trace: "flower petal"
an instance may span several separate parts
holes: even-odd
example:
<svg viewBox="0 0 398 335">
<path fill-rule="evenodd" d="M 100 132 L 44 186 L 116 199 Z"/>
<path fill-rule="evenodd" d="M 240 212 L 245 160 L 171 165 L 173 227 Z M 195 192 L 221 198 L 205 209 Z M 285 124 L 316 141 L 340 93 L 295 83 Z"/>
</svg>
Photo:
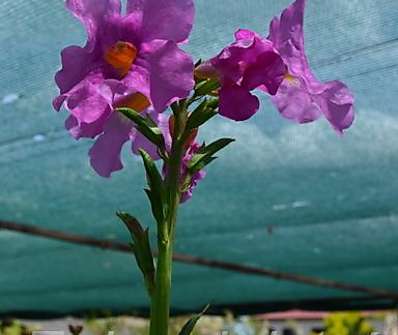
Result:
<svg viewBox="0 0 398 335">
<path fill-rule="evenodd" d="M 243 76 L 242 86 L 247 88 L 251 90 L 255 89 L 261 86 L 266 88 L 267 92 L 272 95 L 275 95 L 277 91 L 283 80 L 287 70 L 286 66 L 278 53 L 277 54 L 272 48 L 271 50 L 261 53 L 257 58 L 255 62 L 250 64 L 246 69 Z"/>
<path fill-rule="evenodd" d="M 142 150 L 149 154 L 150 157 L 154 160 L 158 160 L 160 157 L 157 151 L 157 147 L 144 136 L 139 131 L 135 130 L 132 137 L 131 136 L 132 144 L 132 151 L 135 155 L 139 155 L 139 151 Z"/>
<path fill-rule="evenodd" d="M 177 43 L 185 41 L 188 37 L 192 29 L 195 13 L 193 0 L 127 0 L 127 12 L 137 18 L 141 21 L 141 36 L 142 42 L 148 42 L 156 39 L 169 40 Z"/>
<path fill-rule="evenodd" d="M 192 198 L 194 189 L 196 188 L 199 182 L 200 181 L 204 179 L 206 175 L 206 171 L 202 170 L 198 170 L 192 177 L 191 183 L 189 186 L 188 190 L 181 195 L 181 198 L 180 203 L 184 203 L 191 199 Z"/>
<path fill-rule="evenodd" d="M 236 41 L 221 51 L 217 56 L 210 60 L 211 64 L 216 68 L 222 80 L 225 80 L 237 82 L 241 79 L 246 64 L 257 57 L 256 50 L 256 35 L 254 32 L 247 30 L 238 30 L 235 34 Z"/>
<path fill-rule="evenodd" d="M 354 99 L 352 94 L 345 84 L 339 81 L 334 81 L 324 84 L 328 86 L 324 93 L 321 94 L 321 99 L 318 99 L 318 103 L 320 106 L 326 118 L 337 132 L 342 133 L 344 129 L 349 128 L 352 124 L 355 117 L 353 105 L 354 103 Z"/>
<path fill-rule="evenodd" d="M 344 84 L 338 81 L 329 82 L 325 84 L 316 79 L 309 65 L 304 46 L 304 33 L 303 26 L 304 18 L 305 0 L 297 0 L 282 12 L 280 19 L 274 18 L 270 26 L 270 33 L 269 38 L 273 43 L 288 67 L 288 77 L 283 83 L 277 94 L 272 100 L 283 116 L 301 123 L 313 121 L 323 114 L 335 129 L 340 133 L 351 125 L 354 119 L 353 99 L 353 95 Z"/>
<path fill-rule="evenodd" d="M 128 74 L 124 78 L 120 80 L 112 79 L 105 80 L 105 84 L 109 86 L 115 94 L 122 95 L 126 95 L 134 93 L 139 92 L 149 98 L 150 96 L 150 76 L 148 70 L 144 67 L 137 64 L 134 64 Z"/>
<path fill-rule="evenodd" d="M 167 108 L 168 104 L 176 99 L 187 97 L 194 86 L 193 74 L 194 66 L 193 62 L 190 56 L 182 50 L 173 42 L 154 41 L 154 42 L 146 44 L 144 48 L 150 71 L 150 97 L 154 107 L 157 112 L 162 112 Z"/>
<path fill-rule="evenodd" d="M 275 47 L 279 50 L 285 46 L 286 42 L 291 41 L 296 48 L 304 52 L 304 33 L 303 31 L 304 15 L 306 0 L 297 0 L 284 10 L 280 18 L 275 18 L 271 21 L 270 28 L 270 34 L 268 38 L 274 43 Z"/>
<path fill-rule="evenodd" d="M 113 92 L 107 85 L 104 85 L 95 81 L 100 79 L 95 75 L 93 75 L 88 77 L 79 85 L 71 91 L 67 99 L 67 109 L 78 119 L 80 123 L 91 123 L 96 121 L 112 106 Z"/>
<path fill-rule="evenodd" d="M 232 81 L 250 90 L 252 90 L 261 86 L 267 87 L 267 92 L 271 94 L 275 94 L 286 72 L 286 66 L 278 53 L 275 49 L 271 41 L 263 38 L 253 31 L 240 29 L 235 34 L 236 42 L 227 47 L 217 56 L 212 59 L 211 63 L 219 73 L 222 81 Z"/>
<path fill-rule="evenodd" d="M 287 79 L 283 82 L 275 96 L 271 97 L 272 102 L 274 103 L 284 117 L 295 121 L 299 123 L 307 123 L 318 119 L 321 115 L 321 111 L 319 107 L 315 102 L 313 98 L 306 88 L 306 87 L 301 86 L 305 84 L 301 83 L 296 78 L 295 82 L 291 83 Z"/>
<path fill-rule="evenodd" d="M 103 134 L 99 136 L 95 143 L 89 152 L 90 162 L 95 171 L 102 177 L 110 177 L 111 173 L 122 169 L 123 167 L 121 160 L 121 150 L 124 143 L 128 141 L 132 125 L 131 121 L 125 118 L 120 113 L 112 113 L 108 121 L 105 126 Z"/>
<path fill-rule="evenodd" d="M 66 93 L 70 90 L 82 80 L 89 73 L 90 69 L 91 55 L 87 49 L 76 46 L 71 46 L 62 50 L 61 55 L 62 69 L 56 73 L 55 79 L 56 83 L 60 90 L 60 94 Z"/>
<path fill-rule="evenodd" d="M 281 55 L 285 63 L 287 64 L 289 73 L 294 76 L 306 78 L 309 81 L 315 82 L 317 78 L 312 74 L 305 51 L 304 40 L 304 27 L 303 29 L 304 20 L 305 0 L 297 0 L 284 10 L 280 18 L 274 18 L 270 25 L 270 33 L 268 38 L 272 41 L 275 47 Z"/>
<path fill-rule="evenodd" d="M 259 101 L 257 97 L 253 95 L 246 89 L 234 84 L 228 85 L 223 85 L 220 91 L 219 98 L 220 96 L 220 114 L 226 117 L 236 121 L 243 121 L 248 119 L 256 113 L 259 108 Z"/>
<path fill-rule="evenodd" d="M 121 5 L 120 0 L 100 0 L 102 1 L 94 0 L 66 0 L 66 7 L 83 23 L 86 28 L 88 36 L 88 40 L 87 47 L 92 51 L 95 45 L 96 41 L 96 37 L 99 28 L 102 24 L 104 19 L 108 16 L 116 14 L 120 14 L 121 9 Z"/>
<path fill-rule="evenodd" d="M 111 113 L 111 107 L 106 112 L 102 114 L 100 118 L 95 121 L 91 123 L 80 123 L 78 119 L 72 115 L 67 118 L 65 122 L 65 127 L 69 132 L 73 138 L 77 140 L 81 138 L 94 138 L 103 132 L 105 124 Z"/>
</svg>

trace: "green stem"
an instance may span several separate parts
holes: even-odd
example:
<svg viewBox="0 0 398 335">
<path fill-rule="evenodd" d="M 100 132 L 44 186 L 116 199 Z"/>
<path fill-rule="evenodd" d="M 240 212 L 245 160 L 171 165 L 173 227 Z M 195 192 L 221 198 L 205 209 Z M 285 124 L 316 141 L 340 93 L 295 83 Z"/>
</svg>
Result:
<svg viewBox="0 0 398 335">
<path fill-rule="evenodd" d="M 150 335 L 168 335 L 168 330 L 170 307 L 171 281 L 174 234 L 177 218 L 178 209 L 180 201 L 180 177 L 181 163 L 183 156 L 183 145 L 180 140 L 183 132 L 185 124 L 184 119 L 187 113 L 184 109 L 180 109 L 175 116 L 175 122 L 172 146 L 168 163 L 168 173 L 166 181 L 167 189 L 167 215 L 165 220 L 162 224 L 158 225 L 158 251 L 155 294 L 152 298 L 151 307 Z"/>
</svg>

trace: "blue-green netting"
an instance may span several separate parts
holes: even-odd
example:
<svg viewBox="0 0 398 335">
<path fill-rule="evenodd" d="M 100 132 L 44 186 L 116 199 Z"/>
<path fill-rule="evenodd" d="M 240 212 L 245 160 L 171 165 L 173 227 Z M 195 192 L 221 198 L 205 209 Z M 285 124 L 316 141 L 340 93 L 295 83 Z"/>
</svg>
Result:
<svg viewBox="0 0 398 335">
<path fill-rule="evenodd" d="M 176 251 L 188 254 L 398 291 L 398 179 L 397 174 L 398 152 L 398 0 L 308 0 L 305 29 L 308 54 L 315 72 L 322 80 L 343 79 L 355 93 L 357 104 L 356 124 L 341 138 L 323 121 L 302 126 L 283 120 L 265 97 L 261 112 L 248 122 L 239 124 L 220 118 L 204 129 L 202 136 L 208 140 L 229 135 L 238 139 L 209 170 L 206 178 L 199 186 L 192 201 L 183 206 L 178 226 Z M 116 209 L 129 210 L 155 231 L 143 189 L 144 177 L 140 161 L 124 151 L 126 169 L 107 180 L 98 177 L 89 167 L 87 156 L 91 141 L 74 141 L 62 127 L 66 114 L 52 111 L 51 102 L 56 92 L 52 77 L 60 63 L 59 52 L 65 45 L 85 43 L 85 34 L 79 23 L 65 11 L 61 0 L 1 0 L 0 8 L 0 219 L 126 242 L 128 234 L 114 216 Z M 130 255 L 67 244 L 0 230 L 0 314 L 32 316 L 58 315 L 96 310 L 116 312 L 145 311 L 148 306 L 140 276 Z M 189 265 L 176 264 L 174 275 L 173 308 L 177 311 L 197 310 L 210 301 L 214 306 L 232 306 L 242 313 L 292 307 L 325 308 L 380 308 L 394 305 L 393 301 L 369 299 L 358 294 Z M 197 59 L 212 56 L 231 40 L 235 28 L 248 27 L 266 35 L 269 20 L 289 4 L 289 0 L 196 0 L 197 13 L 196 26 L 187 48 Z"/>
</svg>

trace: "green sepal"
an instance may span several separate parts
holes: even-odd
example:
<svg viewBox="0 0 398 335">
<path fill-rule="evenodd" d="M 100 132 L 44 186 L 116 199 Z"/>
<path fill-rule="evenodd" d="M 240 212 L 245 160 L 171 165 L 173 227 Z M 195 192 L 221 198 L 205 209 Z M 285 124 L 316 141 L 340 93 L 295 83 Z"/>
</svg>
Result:
<svg viewBox="0 0 398 335">
<path fill-rule="evenodd" d="M 216 115 L 217 115 L 217 111 L 215 111 L 215 108 L 209 107 L 209 102 L 207 99 L 200 103 L 199 105 L 191 114 L 188 119 L 186 126 L 187 129 L 191 130 L 199 127 Z"/>
<path fill-rule="evenodd" d="M 194 328 L 199 320 L 206 312 L 209 309 L 210 305 L 207 305 L 203 310 L 202 312 L 194 316 L 189 320 L 187 322 L 183 327 L 179 333 L 179 335 L 190 335 L 194 329 Z"/>
<path fill-rule="evenodd" d="M 140 149 L 139 151 L 143 160 L 146 173 L 147 177 L 147 181 L 150 189 L 145 189 L 151 204 L 153 216 L 160 225 L 164 222 L 165 214 L 165 210 L 164 206 L 165 202 L 165 188 L 163 180 L 154 161 L 152 159 L 149 154 L 144 151 L 145 150 Z"/>
<path fill-rule="evenodd" d="M 202 61 L 203 60 L 199 58 L 196 62 L 194 66 L 194 68 L 197 68 L 200 64 L 201 66 Z"/>
<path fill-rule="evenodd" d="M 179 101 L 174 101 L 176 102 L 173 102 L 170 106 L 171 109 L 174 115 L 175 115 L 179 112 L 180 108 Z"/>
<path fill-rule="evenodd" d="M 159 148 L 164 148 L 164 141 L 163 136 L 161 131 L 150 117 L 146 118 L 136 111 L 132 109 L 128 108 L 119 108 L 116 110 L 121 113 L 126 117 L 135 123 L 137 128 L 139 132 L 143 135 L 150 141 L 155 144 Z"/>
<path fill-rule="evenodd" d="M 219 104 L 219 98 L 217 97 L 211 97 L 210 99 L 209 97 L 208 103 L 208 107 L 214 109 L 218 108 Z"/>
<path fill-rule="evenodd" d="M 220 84 L 218 80 L 210 79 L 203 81 L 198 83 L 195 88 L 195 95 L 198 96 L 203 96 L 208 94 L 212 92 L 220 87 Z"/>
<path fill-rule="evenodd" d="M 148 228 L 144 230 L 141 225 L 136 218 L 132 216 L 127 213 L 121 212 L 116 212 L 117 216 L 123 221 L 130 233 L 132 238 L 132 242 L 130 245 L 134 253 L 137 264 L 141 271 L 144 277 L 145 282 L 148 292 L 151 297 L 154 292 L 155 288 L 155 270 L 153 258 L 150 245 L 149 236 L 149 230 Z"/>
<path fill-rule="evenodd" d="M 199 151 L 199 153 L 203 153 L 209 155 L 213 155 L 224 148 L 230 144 L 235 141 L 235 139 L 229 138 L 222 138 L 218 140 L 217 140 L 206 146 L 202 147 Z"/>
<path fill-rule="evenodd" d="M 197 154 L 194 155 L 188 165 L 189 170 L 192 174 L 202 169 L 216 159 L 213 155 L 221 150 L 231 143 L 236 140 L 228 138 L 223 138 L 214 142 L 207 146 L 203 145 L 200 149 Z"/>
</svg>

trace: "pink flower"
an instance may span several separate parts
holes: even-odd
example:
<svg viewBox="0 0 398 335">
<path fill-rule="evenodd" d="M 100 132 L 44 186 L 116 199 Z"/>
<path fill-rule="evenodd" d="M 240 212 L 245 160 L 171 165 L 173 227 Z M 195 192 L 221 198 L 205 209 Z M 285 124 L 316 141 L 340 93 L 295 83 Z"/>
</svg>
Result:
<svg viewBox="0 0 398 335">
<path fill-rule="evenodd" d="M 352 94 L 345 84 L 339 81 L 332 81 L 325 83 L 318 81 L 312 73 L 305 53 L 304 44 L 303 19 L 304 19 L 305 0 L 297 0 L 285 10 L 284 10 L 280 18 L 275 18 L 271 21 L 269 38 L 277 50 L 288 67 L 289 72 L 286 76 L 276 95 L 271 98 L 283 116 L 301 123 L 311 122 L 317 119 L 322 115 L 328 120 L 335 130 L 341 133 L 353 123 L 354 117 L 354 111 L 353 107 L 354 99 Z"/>
<path fill-rule="evenodd" d="M 201 180 L 205 178 L 206 172 L 202 170 L 197 171 L 191 175 L 189 173 L 188 166 L 193 157 L 199 150 L 201 146 L 193 140 L 189 145 L 185 153 L 182 164 L 181 173 L 181 180 L 184 181 L 188 180 L 187 184 L 184 191 L 181 196 L 181 203 L 185 202 L 192 198 L 193 192 L 196 187 Z"/>
<path fill-rule="evenodd" d="M 88 41 L 84 47 L 72 46 L 65 48 L 62 52 L 62 68 L 56 75 L 56 81 L 61 93 L 53 102 L 55 109 L 59 111 L 63 104 L 71 114 L 66 123 L 66 127 L 75 138 L 85 137 L 92 138 L 99 136 L 94 146 L 90 151 L 91 163 L 96 171 L 102 176 L 109 177 L 112 172 L 121 169 L 120 151 L 124 143 L 129 140 L 142 142 L 131 122 L 114 112 L 115 107 L 131 107 L 142 113 L 151 106 L 158 113 L 163 112 L 169 104 L 177 99 L 186 97 L 193 87 L 193 60 L 177 46 L 187 39 L 192 27 L 194 12 L 193 0 L 169 0 L 165 1 L 151 0 L 127 0 L 127 14 L 122 15 L 120 0 L 66 0 L 66 7 L 86 26 Z"/>
<path fill-rule="evenodd" d="M 276 94 L 286 72 L 286 67 L 278 53 L 270 41 L 249 30 L 238 30 L 235 34 L 236 41 L 229 46 L 222 50 L 220 54 L 201 65 L 196 71 L 197 77 L 210 78 L 216 78 L 220 81 L 221 87 L 219 93 L 220 102 L 219 113 L 228 118 L 238 121 L 247 120 L 257 112 L 259 108 L 259 101 L 257 97 L 250 92 L 257 88 L 261 88 L 268 93 L 272 95 Z"/>
</svg>

